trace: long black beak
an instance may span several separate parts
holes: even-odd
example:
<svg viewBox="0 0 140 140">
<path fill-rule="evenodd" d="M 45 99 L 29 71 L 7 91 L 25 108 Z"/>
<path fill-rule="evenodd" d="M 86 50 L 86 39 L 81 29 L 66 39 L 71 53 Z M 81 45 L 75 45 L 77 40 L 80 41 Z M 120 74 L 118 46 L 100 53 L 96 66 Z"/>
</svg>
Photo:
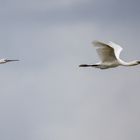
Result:
<svg viewBox="0 0 140 140">
<path fill-rule="evenodd" d="M 6 59 L 6 62 L 18 61 L 20 60 L 14 59 L 16 60 L 12 60 Z"/>
</svg>

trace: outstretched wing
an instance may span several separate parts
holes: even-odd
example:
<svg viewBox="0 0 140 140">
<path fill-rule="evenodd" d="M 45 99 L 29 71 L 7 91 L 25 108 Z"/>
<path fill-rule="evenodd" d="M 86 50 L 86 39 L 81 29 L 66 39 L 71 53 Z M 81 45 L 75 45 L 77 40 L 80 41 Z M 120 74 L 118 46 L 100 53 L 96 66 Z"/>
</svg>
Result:
<svg viewBox="0 0 140 140">
<path fill-rule="evenodd" d="M 99 47 L 97 48 L 97 52 L 102 62 L 109 62 L 116 61 L 117 60 L 117 56 L 116 58 L 114 47 L 113 47 L 110 45 L 103 43 L 99 41 L 94 41 L 93 43 L 95 47 Z"/>
<path fill-rule="evenodd" d="M 114 48 L 115 55 L 117 59 L 121 59 L 119 58 L 121 51 L 124 49 L 122 47 L 115 43 L 110 41 L 108 44 L 110 46 L 113 48 Z"/>
</svg>

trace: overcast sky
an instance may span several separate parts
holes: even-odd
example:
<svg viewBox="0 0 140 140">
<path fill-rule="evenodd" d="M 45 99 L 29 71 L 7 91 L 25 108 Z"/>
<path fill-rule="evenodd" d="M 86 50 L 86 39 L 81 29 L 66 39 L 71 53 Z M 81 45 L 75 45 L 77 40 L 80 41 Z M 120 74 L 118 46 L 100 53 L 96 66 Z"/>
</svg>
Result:
<svg viewBox="0 0 140 140">
<path fill-rule="evenodd" d="M 140 103 L 140 66 L 130 67 L 131 68 L 121 67 L 106 70 L 102 70 L 91 68 L 79 68 L 78 65 L 84 63 L 93 64 L 99 61 L 95 48 L 90 44 L 94 40 L 100 40 L 106 42 L 113 41 L 121 45 L 124 49 L 120 57 L 125 60 L 131 60 L 140 59 L 140 19 L 139 15 L 140 11 L 140 2 L 137 0 L 56 0 L 0 0 L 0 54 L 1 58 L 19 59 L 21 61 L 0 65 L 0 130 L 0 139 L 3 140 L 94 140 L 140 140 L 140 131 L 140 108 L 139 110 Z"/>
</svg>

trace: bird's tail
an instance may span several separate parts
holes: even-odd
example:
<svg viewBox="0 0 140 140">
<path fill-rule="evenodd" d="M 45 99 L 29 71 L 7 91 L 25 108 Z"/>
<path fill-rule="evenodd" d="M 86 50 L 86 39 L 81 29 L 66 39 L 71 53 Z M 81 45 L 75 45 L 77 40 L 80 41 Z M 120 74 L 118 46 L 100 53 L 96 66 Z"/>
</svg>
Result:
<svg viewBox="0 0 140 140">
<path fill-rule="evenodd" d="M 78 66 L 81 67 L 98 67 L 98 65 L 97 64 L 91 65 L 86 64 L 82 64 Z"/>
</svg>

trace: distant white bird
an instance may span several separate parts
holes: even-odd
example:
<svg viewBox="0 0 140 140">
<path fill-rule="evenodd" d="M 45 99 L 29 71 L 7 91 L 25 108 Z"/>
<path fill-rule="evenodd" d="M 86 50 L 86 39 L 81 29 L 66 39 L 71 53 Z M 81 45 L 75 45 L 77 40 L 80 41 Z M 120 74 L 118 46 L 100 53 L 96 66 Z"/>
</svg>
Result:
<svg viewBox="0 0 140 140">
<path fill-rule="evenodd" d="M 94 41 L 93 44 L 95 47 L 99 47 L 97 48 L 97 52 L 101 60 L 102 61 L 93 65 L 82 64 L 78 66 L 81 67 L 94 67 L 98 68 L 103 69 L 111 68 L 119 66 L 134 66 L 140 64 L 140 61 L 139 60 L 135 60 L 130 62 L 126 62 L 120 59 L 119 57 L 122 50 L 122 47 L 121 47 L 115 43 L 111 42 L 111 41 L 107 44 L 104 43 L 99 41 Z"/>
<path fill-rule="evenodd" d="M 19 61 L 20 60 L 16 60 L 4 59 L 0 59 L 0 64 L 3 64 L 9 62 L 15 61 Z"/>
</svg>

